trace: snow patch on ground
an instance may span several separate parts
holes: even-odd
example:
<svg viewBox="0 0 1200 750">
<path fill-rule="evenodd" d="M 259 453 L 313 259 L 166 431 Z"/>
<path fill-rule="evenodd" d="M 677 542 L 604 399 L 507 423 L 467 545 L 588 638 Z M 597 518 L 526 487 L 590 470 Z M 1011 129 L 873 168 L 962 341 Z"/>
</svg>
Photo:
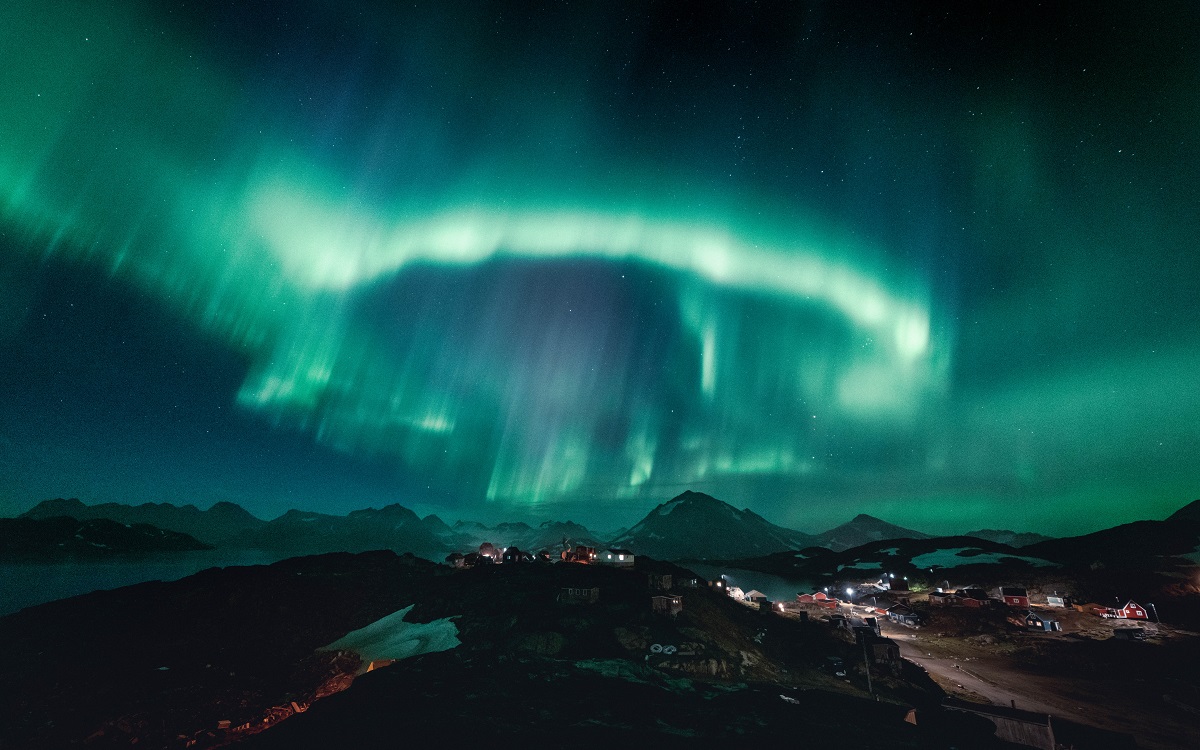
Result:
<svg viewBox="0 0 1200 750">
<path fill-rule="evenodd" d="M 840 572 L 845 569 L 850 570 L 876 570 L 882 568 L 882 562 L 868 561 L 857 562 L 850 565 L 839 565 L 837 570 Z"/>
<path fill-rule="evenodd" d="M 963 547 L 938 550 L 912 558 L 911 563 L 918 568 L 931 568 L 935 567 L 950 568 L 966 565 L 977 564 L 997 564 L 1004 560 L 1020 560 L 1037 567 L 1054 567 L 1058 564 L 1040 558 L 1003 553 L 989 552 L 985 553 L 974 547 Z M 979 554 L 967 555 L 962 553 L 974 552 Z"/>
<path fill-rule="evenodd" d="M 897 555 L 900 549 L 896 547 L 891 547 L 879 551 L 879 554 L 893 556 Z"/>
<path fill-rule="evenodd" d="M 346 650 L 356 652 L 363 661 L 398 660 L 423 654 L 450 650 L 460 645 L 457 629 L 451 618 L 444 618 L 427 623 L 411 623 L 403 620 L 414 606 L 410 605 L 362 628 L 351 632 L 334 642 L 317 650 L 322 651 Z"/>
</svg>

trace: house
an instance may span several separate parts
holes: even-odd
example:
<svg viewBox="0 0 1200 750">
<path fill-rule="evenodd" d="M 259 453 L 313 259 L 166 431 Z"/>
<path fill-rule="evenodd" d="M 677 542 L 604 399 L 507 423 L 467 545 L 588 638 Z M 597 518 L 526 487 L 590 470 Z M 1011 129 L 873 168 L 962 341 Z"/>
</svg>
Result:
<svg viewBox="0 0 1200 750">
<path fill-rule="evenodd" d="M 970 713 L 986 718 L 996 726 L 995 736 L 1010 743 L 1046 750 L 1056 750 L 1057 745 L 1051 715 L 1032 712 L 1000 705 L 974 703 L 954 698 L 946 697 L 942 704 L 945 709 Z"/>
<path fill-rule="evenodd" d="M 595 603 L 599 600 L 600 591 L 598 587 L 583 588 L 571 587 L 565 587 L 560 590 L 556 600 L 561 603 L 574 604 L 590 604 Z"/>
<path fill-rule="evenodd" d="M 1055 595 L 1047 596 L 1047 606 L 1058 608 L 1066 608 L 1066 602 L 1065 597 Z"/>
<path fill-rule="evenodd" d="M 682 612 L 683 607 L 682 598 L 678 596 L 659 595 L 651 597 L 651 608 L 654 613 L 675 616 Z"/>
<path fill-rule="evenodd" d="M 814 601 L 822 601 L 826 600 L 830 598 L 825 592 L 815 592 L 813 596 Z"/>
<path fill-rule="evenodd" d="M 898 602 L 883 597 L 871 596 L 868 601 L 868 605 L 876 612 L 880 614 L 884 614 L 892 607 L 896 606 Z"/>
<path fill-rule="evenodd" d="M 1144 608 L 1132 601 L 1128 601 L 1125 605 L 1119 608 L 1096 606 L 1092 607 L 1094 613 L 1103 618 L 1110 619 L 1139 619 L 1143 620 L 1148 619 Z"/>
<path fill-rule="evenodd" d="M 1029 611 L 1024 615 L 1024 624 L 1028 629 L 1049 632 L 1062 630 L 1061 625 L 1058 621 L 1050 618 L 1045 618 L 1035 612 Z"/>
<path fill-rule="evenodd" d="M 1000 587 L 999 590 L 1000 597 L 1005 605 L 1013 608 L 1029 610 L 1029 597 L 1026 589 L 1018 587 Z"/>
<path fill-rule="evenodd" d="M 1118 619 L 1148 619 L 1146 610 L 1136 603 L 1132 601 L 1128 601 L 1124 606 L 1116 610 Z"/>
<path fill-rule="evenodd" d="M 675 580 L 675 586 L 683 588 L 699 588 L 701 579 L 694 577 L 689 577 Z"/>
<path fill-rule="evenodd" d="M 595 562 L 596 554 L 595 548 L 578 545 L 573 548 L 564 549 L 561 556 L 564 561 L 585 564 Z"/>
<path fill-rule="evenodd" d="M 651 590 L 656 590 L 667 591 L 671 589 L 673 582 L 671 574 L 666 574 L 652 573 L 648 575 L 648 585 Z"/>
<path fill-rule="evenodd" d="M 957 590 L 955 594 L 962 599 L 962 606 L 970 608 L 985 608 L 991 605 L 992 600 L 988 595 L 986 591 L 980 588 L 966 588 Z"/>
<path fill-rule="evenodd" d="M 740 587 L 733 585 L 728 585 L 726 591 L 729 597 L 733 598 L 740 601 L 746 599 L 743 591 Z"/>
<path fill-rule="evenodd" d="M 1139 641 L 1146 640 L 1148 633 L 1146 629 L 1139 627 L 1125 627 L 1121 628 L 1114 628 L 1112 638 L 1120 640 L 1135 640 Z"/>
<path fill-rule="evenodd" d="M 889 620 L 896 623 L 911 626 L 916 626 L 920 624 L 920 619 L 916 611 L 907 605 L 902 604 L 898 604 L 886 610 L 886 615 Z"/>
<path fill-rule="evenodd" d="M 745 593 L 744 596 L 745 600 L 754 603 L 759 603 L 767 601 L 768 597 L 763 593 L 753 588 L 751 591 Z"/>
<path fill-rule="evenodd" d="M 512 546 L 504 549 L 501 555 L 501 561 L 506 564 L 530 561 L 532 557 L 529 553 L 525 552 L 514 546 Z"/>
<path fill-rule="evenodd" d="M 621 548 L 614 548 L 602 550 L 595 557 L 595 563 L 619 567 L 633 567 L 635 560 L 634 555 L 631 551 Z"/>
<path fill-rule="evenodd" d="M 928 601 L 931 606 L 941 606 L 946 607 L 959 606 L 963 606 L 963 598 L 954 593 L 938 591 L 928 593 Z"/>
<path fill-rule="evenodd" d="M 834 610 L 836 610 L 839 605 L 839 600 L 832 598 L 822 599 L 815 602 L 819 607 Z"/>
<path fill-rule="evenodd" d="M 453 568 L 460 569 L 465 568 L 465 556 L 458 552 L 453 552 L 445 557 L 446 564 Z"/>
<path fill-rule="evenodd" d="M 871 617 L 862 618 L 856 617 L 852 617 L 847 620 L 843 621 L 845 627 L 855 634 L 856 642 L 861 643 L 865 637 L 879 637 L 881 633 L 880 627 L 877 618 Z"/>
<path fill-rule="evenodd" d="M 802 604 L 806 603 L 813 604 L 815 600 L 813 594 L 797 594 L 797 602 Z M 824 597 L 823 593 L 821 597 Z"/>
<path fill-rule="evenodd" d="M 478 554 L 480 558 L 489 557 L 491 562 L 495 562 L 501 557 L 501 553 L 491 542 L 484 542 L 479 546 Z"/>
<path fill-rule="evenodd" d="M 879 637 L 871 637 L 864 642 L 870 662 L 874 664 L 885 664 L 890 665 L 899 664 L 901 660 L 899 645 L 891 639 Z"/>
</svg>

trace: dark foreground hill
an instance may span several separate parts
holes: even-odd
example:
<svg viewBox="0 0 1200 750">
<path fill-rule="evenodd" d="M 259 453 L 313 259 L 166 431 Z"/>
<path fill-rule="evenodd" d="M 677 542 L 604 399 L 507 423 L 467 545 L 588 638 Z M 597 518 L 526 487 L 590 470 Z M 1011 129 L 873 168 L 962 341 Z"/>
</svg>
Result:
<svg viewBox="0 0 1200 750">
<path fill-rule="evenodd" d="M 79 520 L 67 517 L 56 517 L 44 519 L 19 518 L 15 519 L 0 518 L 0 562 L 60 562 L 74 560 L 97 560 L 123 556 L 134 556 L 158 553 L 203 550 L 212 548 L 187 535 L 162 529 L 146 524 L 127 525 L 104 519 Z"/>
<path fill-rule="evenodd" d="M 920 671 L 875 675 L 878 702 L 869 699 L 855 648 L 826 626 L 756 612 L 706 588 L 678 589 L 684 611 L 674 618 L 651 612 L 647 571 L 686 576 L 684 571 L 645 559 L 637 571 L 567 564 L 500 565 L 455 572 L 409 556 L 377 552 L 292 559 L 269 566 L 213 569 L 173 583 L 151 583 L 49 603 L 0 619 L 0 684 L 21 686 L 19 693 L 0 703 L 0 747 L 211 747 L 244 740 L 251 747 L 391 747 L 416 741 L 540 741 L 552 746 L 603 738 L 638 746 L 690 743 L 738 745 L 791 738 L 808 726 L 835 733 L 842 743 L 867 743 L 884 734 L 893 748 L 998 747 L 987 723 L 944 714 L 937 707 L 943 694 Z M 324 647 L 370 624 L 378 642 L 411 655 L 354 679 L 364 666 L 356 652 Z M 844 681 L 823 670 L 830 655 L 842 658 L 852 671 Z M 910 705 L 918 709 L 917 726 L 903 720 Z M 595 601 L 562 601 L 595 590 Z M 662 650 L 662 644 L 677 644 L 677 654 Z"/>
</svg>

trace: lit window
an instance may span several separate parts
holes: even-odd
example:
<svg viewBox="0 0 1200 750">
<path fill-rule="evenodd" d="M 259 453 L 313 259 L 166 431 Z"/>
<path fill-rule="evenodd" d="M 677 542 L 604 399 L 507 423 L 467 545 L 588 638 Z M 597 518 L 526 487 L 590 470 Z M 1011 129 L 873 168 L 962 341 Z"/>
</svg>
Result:
<svg viewBox="0 0 1200 750">
<path fill-rule="evenodd" d="M 619 554 L 621 555 L 618 555 L 618 559 L 623 561 L 625 556 L 623 554 Z"/>
</svg>

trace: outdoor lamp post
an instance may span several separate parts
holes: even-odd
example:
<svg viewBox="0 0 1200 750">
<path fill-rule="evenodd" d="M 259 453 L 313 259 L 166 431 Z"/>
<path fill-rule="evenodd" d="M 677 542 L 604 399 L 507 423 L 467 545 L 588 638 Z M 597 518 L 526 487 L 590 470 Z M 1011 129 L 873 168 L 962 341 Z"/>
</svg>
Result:
<svg viewBox="0 0 1200 750">
<path fill-rule="evenodd" d="M 1155 607 L 1154 603 L 1148 603 L 1148 604 L 1154 616 L 1154 620 L 1156 624 L 1160 624 L 1160 620 Z"/>
</svg>

